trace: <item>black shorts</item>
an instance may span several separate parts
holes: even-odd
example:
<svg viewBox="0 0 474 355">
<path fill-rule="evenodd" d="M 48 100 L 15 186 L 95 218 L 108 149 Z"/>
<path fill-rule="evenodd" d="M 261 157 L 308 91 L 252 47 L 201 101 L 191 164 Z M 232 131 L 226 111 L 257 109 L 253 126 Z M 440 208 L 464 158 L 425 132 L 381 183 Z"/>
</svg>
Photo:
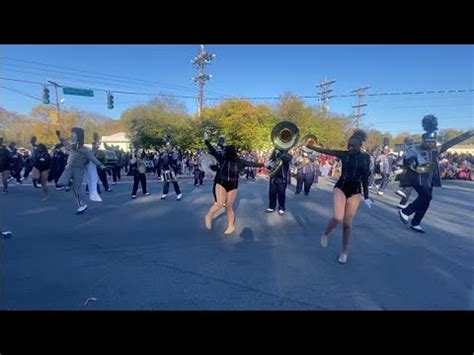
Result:
<svg viewBox="0 0 474 355">
<path fill-rule="evenodd" d="M 238 181 L 218 181 L 217 184 L 221 185 L 226 191 L 227 192 L 231 191 L 238 188 Z"/>
<path fill-rule="evenodd" d="M 36 168 L 41 172 L 48 170 L 50 170 L 50 167 L 40 166 L 39 166 L 34 167 Z"/>
<path fill-rule="evenodd" d="M 348 198 L 352 197 L 353 195 L 360 194 L 361 192 L 361 183 L 359 182 L 348 181 L 344 179 L 339 179 L 333 188 L 337 188 L 341 189 L 345 196 Z"/>
</svg>

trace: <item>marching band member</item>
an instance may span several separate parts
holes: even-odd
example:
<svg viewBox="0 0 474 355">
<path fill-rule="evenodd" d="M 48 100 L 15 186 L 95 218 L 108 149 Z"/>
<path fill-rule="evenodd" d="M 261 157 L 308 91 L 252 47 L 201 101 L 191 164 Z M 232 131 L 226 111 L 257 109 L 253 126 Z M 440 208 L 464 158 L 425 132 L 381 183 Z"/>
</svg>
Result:
<svg viewBox="0 0 474 355">
<path fill-rule="evenodd" d="M 68 142 L 60 136 L 60 131 L 55 131 L 62 145 L 69 149 L 69 155 L 65 169 L 58 182 L 58 186 L 72 186 L 75 201 L 78 206 L 77 214 L 82 214 L 87 208 L 84 193 L 82 189 L 82 184 L 84 177 L 84 169 L 88 162 L 91 161 L 102 169 L 106 167 L 99 161 L 95 157 L 91 150 L 84 146 L 84 130 L 78 127 L 73 127 L 71 130 L 71 143 Z"/>
<path fill-rule="evenodd" d="M 200 152 L 198 153 L 197 153 L 195 157 L 192 158 L 192 162 L 194 167 L 193 173 L 194 175 L 194 186 L 198 186 L 198 184 L 202 186 L 203 184 L 204 175 L 205 173 L 200 168 L 198 162 L 199 157 L 202 153 Z"/>
<path fill-rule="evenodd" d="M 94 137 L 92 145 L 92 150 L 93 152 L 95 157 L 103 164 L 107 163 L 106 162 L 105 156 L 105 152 L 99 150 L 100 146 L 100 142 L 99 137 L 97 133 L 94 133 Z M 111 192 L 112 190 L 109 186 L 106 170 L 107 169 L 100 169 L 99 167 L 95 167 L 99 180 L 101 181 L 104 188 L 106 192 Z M 100 192 L 100 188 L 98 188 L 99 194 Z"/>
<path fill-rule="evenodd" d="M 401 197 L 400 203 L 396 206 L 400 209 L 403 209 L 407 207 L 410 196 L 413 190 L 413 186 L 402 186 L 402 183 L 403 177 L 407 169 L 403 169 L 402 173 L 398 175 L 397 174 L 396 180 L 400 180 L 400 187 L 395 193 L 399 196 Z M 413 147 L 413 139 L 406 137 L 404 141 L 404 150 L 405 152 L 409 150 Z M 402 165 L 403 163 L 403 157 L 402 159 Z"/>
<path fill-rule="evenodd" d="M 399 210 L 399 215 L 401 220 L 404 224 L 408 224 L 410 215 L 415 214 L 409 226 L 413 230 L 419 233 L 426 233 L 420 225 L 425 214 L 429 207 L 432 196 L 433 187 L 441 187 L 441 179 L 439 169 L 439 155 L 454 145 L 459 143 L 469 138 L 474 135 L 474 131 L 469 131 L 444 143 L 438 151 L 437 142 L 437 136 L 438 122 L 436 117 L 432 115 L 426 115 L 422 121 L 422 125 L 426 133 L 422 134 L 422 140 L 421 144 L 415 144 L 405 151 L 404 158 L 405 173 L 401 181 L 401 186 L 411 186 L 418 194 L 418 198 L 404 209 Z"/>
<path fill-rule="evenodd" d="M 205 143 L 209 150 L 210 154 L 215 157 L 219 164 L 218 169 L 216 188 L 217 203 L 212 206 L 205 217 L 205 224 L 207 229 L 212 229 L 212 217 L 223 207 L 225 207 L 228 225 L 224 233 L 224 234 L 229 235 L 235 231 L 235 215 L 233 209 L 233 204 L 237 195 L 238 189 L 238 181 L 240 173 L 246 166 L 255 167 L 263 167 L 265 164 L 246 161 L 238 157 L 236 148 L 233 146 L 225 146 L 223 154 L 219 154 L 217 150 L 212 146 L 208 140 L 208 135 L 205 133 Z"/>
<path fill-rule="evenodd" d="M 321 238 L 321 245 L 327 248 L 329 235 L 332 231 L 339 223 L 343 223 L 343 237 L 342 252 L 339 257 L 338 262 L 342 264 L 346 263 L 347 259 L 352 227 L 352 222 L 361 200 L 361 183 L 363 189 L 364 201 L 370 209 L 371 203 L 368 192 L 368 183 L 370 158 L 368 154 L 361 152 L 362 144 L 366 140 L 367 136 L 365 132 L 361 130 L 356 130 L 349 139 L 348 144 L 348 150 L 344 151 L 325 149 L 309 145 L 306 146 L 315 151 L 323 154 L 335 156 L 342 161 L 342 173 L 333 190 L 334 210 L 334 216 L 329 222 L 325 231 Z"/>
<path fill-rule="evenodd" d="M 31 143 L 32 148 L 31 153 L 32 163 L 35 161 L 37 149 L 37 138 L 36 136 L 32 136 L 30 141 Z M 35 188 L 39 188 L 41 186 L 38 186 L 38 179 L 34 179 L 32 178 L 33 185 Z M 31 170 L 33 168 L 32 164 L 31 166 Z"/>
<path fill-rule="evenodd" d="M 65 189 L 63 187 L 59 187 L 58 184 L 59 179 L 63 172 L 65 168 L 67 162 L 67 158 L 65 153 L 61 149 L 61 144 L 56 144 L 53 150 L 53 155 L 51 159 L 51 169 L 49 174 L 48 181 L 53 181 L 54 179 L 56 189 L 57 191 Z"/>
<path fill-rule="evenodd" d="M 163 193 L 160 199 L 165 199 L 169 191 L 169 185 L 172 181 L 175 192 L 177 196 L 176 200 L 179 201 L 182 197 L 182 193 L 176 178 L 176 172 L 178 169 L 178 157 L 177 153 L 173 149 L 171 144 L 168 140 L 165 145 L 165 151 L 161 154 L 160 159 L 160 168 L 162 176 L 163 182 Z"/>
<path fill-rule="evenodd" d="M 16 179 L 17 184 L 22 184 L 23 179 L 21 176 L 21 172 L 24 166 L 24 163 L 22 155 L 17 151 L 16 147 L 13 147 L 12 151 L 13 159 L 11 174 L 12 177 Z"/>
<path fill-rule="evenodd" d="M 380 182 L 378 193 L 378 195 L 383 195 L 385 189 L 389 182 L 389 177 L 391 169 L 391 166 L 388 155 L 389 151 L 389 147 L 388 144 L 385 144 L 382 150 L 382 153 L 378 155 L 378 156 L 375 161 L 375 162 L 379 167 L 380 174 L 382 175 L 382 178 Z"/>
<path fill-rule="evenodd" d="M 213 194 L 215 203 L 217 203 L 216 185 L 220 179 L 219 176 L 220 168 L 219 163 L 219 159 L 223 158 L 224 144 L 225 141 L 223 136 L 220 136 L 218 140 L 217 147 L 214 151 L 220 158 L 217 158 L 217 156 L 214 156 L 218 162 L 216 169 L 216 173 L 214 178 L 213 187 Z M 209 137 L 207 132 L 205 132 L 204 136 L 206 146 L 210 142 L 208 141 Z M 208 143 L 206 143 L 207 140 Z M 210 154 L 212 154 L 211 151 Z"/>
<path fill-rule="evenodd" d="M 2 176 L 3 189 L 3 193 L 6 194 L 8 191 L 8 181 L 10 173 L 10 171 L 13 159 L 11 152 L 8 149 L 3 143 L 3 138 L 0 138 L 0 172 Z"/>
<path fill-rule="evenodd" d="M 48 196 L 48 192 L 47 185 L 48 177 L 51 166 L 51 158 L 45 145 L 43 144 L 38 144 L 37 147 L 35 157 L 33 164 L 33 167 L 39 171 L 39 180 L 41 183 L 43 195 L 42 201 L 46 201 Z"/>
<path fill-rule="evenodd" d="M 290 178 L 290 163 L 293 159 L 292 155 L 287 152 L 278 149 L 274 149 L 269 159 L 272 163 L 278 159 L 282 159 L 282 165 L 269 180 L 269 208 L 264 212 L 269 213 L 274 212 L 276 207 L 277 201 L 278 199 L 278 212 L 281 216 L 285 213 L 285 209 L 286 193 L 287 184 Z"/>
<path fill-rule="evenodd" d="M 247 167 L 246 170 L 246 178 L 248 181 L 249 177 L 253 180 L 255 180 L 256 176 L 256 169 L 252 167 Z M 245 159 L 248 161 L 256 162 L 257 161 L 255 155 L 250 152 L 246 155 Z"/>
<path fill-rule="evenodd" d="M 296 155 L 292 162 L 296 170 L 296 177 L 297 183 L 296 188 L 295 195 L 298 195 L 301 191 L 304 184 L 304 192 L 306 196 L 308 196 L 313 182 L 317 181 L 317 174 L 319 173 L 319 169 L 317 165 L 316 154 L 309 154 L 305 152 L 301 152 Z"/>
<path fill-rule="evenodd" d="M 142 158 L 138 152 L 135 153 L 130 161 L 130 168 L 129 175 L 132 175 L 134 179 L 133 181 L 132 194 L 131 199 L 135 199 L 139 184 L 140 183 L 142 188 L 142 192 L 144 196 L 148 196 L 151 194 L 147 190 L 146 171 L 146 167 L 144 163 Z"/>
</svg>

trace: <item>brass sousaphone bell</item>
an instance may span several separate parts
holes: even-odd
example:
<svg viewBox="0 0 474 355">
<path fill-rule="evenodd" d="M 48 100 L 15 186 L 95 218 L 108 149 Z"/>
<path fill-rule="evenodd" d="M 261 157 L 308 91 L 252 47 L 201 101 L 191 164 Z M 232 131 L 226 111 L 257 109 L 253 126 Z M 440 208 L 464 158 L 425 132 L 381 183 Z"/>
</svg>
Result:
<svg viewBox="0 0 474 355">
<path fill-rule="evenodd" d="M 300 142 L 302 152 L 304 153 L 311 154 L 316 154 L 318 157 L 320 154 L 311 149 L 307 147 L 308 145 L 323 148 L 325 148 L 325 146 L 319 142 L 319 138 L 315 135 L 311 134 L 308 134 L 304 136 Z"/>
<path fill-rule="evenodd" d="M 298 143 L 299 137 L 299 130 L 297 126 L 293 123 L 288 121 L 284 121 L 277 124 L 272 130 L 271 135 L 271 139 L 276 149 L 286 152 Z M 281 159 L 276 159 L 273 163 L 269 172 L 269 176 L 273 177 L 275 174 L 281 167 L 283 163 Z"/>
</svg>

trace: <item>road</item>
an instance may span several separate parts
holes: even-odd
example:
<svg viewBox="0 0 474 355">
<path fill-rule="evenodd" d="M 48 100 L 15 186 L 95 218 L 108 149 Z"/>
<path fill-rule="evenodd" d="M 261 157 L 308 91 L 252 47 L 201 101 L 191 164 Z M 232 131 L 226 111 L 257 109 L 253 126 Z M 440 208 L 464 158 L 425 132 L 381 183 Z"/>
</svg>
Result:
<svg viewBox="0 0 474 355">
<path fill-rule="evenodd" d="M 474 182 L 446 181 L 441 189 L 435 189 L 431 206 L 422 223 L 427 233 L 420 235 L 408 229 L 398 218 L 396 205 L 399 199 L 394 193 L 397 183 L 390 184 L 384 196 L 371 195 L 375 203 L 370 210 L 362 203 L 355 219 L 348 262 L 344 266 L 336 262 L 341 246 L 342 227 L 333 232 L 326 250 L 319 245 L 319 238 L 332 213 L 332 180 L 324 177 L 308 196 L 294 194 L 294 185 L 287 190 L 287 214 L 264 214 L 268 199 L 268 181 L 261 177 L 255 181 L 241 181 L 236 205 L 236 232 L 230 237 L 223 234 L 226 226 L 224 213 L 218 214 L 212 232 L 205 229 L 204 216 L 213 201 L 211 192 L 212 182 L 208 181 L 201 187 L 194 187 L 190 180 L 182 181 L 183 199 L 177 202 L 172 188 L 167 200 L 160 200 L 161 182 L 149 181 L 151 196 L 143 197 L 139 189 L 137 200 L 130 200 L 131 181 L 124 181 L 112 186 L 113 192 L 103 194 L 103 203 L 88 202 L 89 208 L 85 214 L 77 216 L 71 193 L 51 191 L 49 201 L 41 202 L 41 191 L 32 187 L 12 185 L 8 194 L 0 197 L 3 227 L 14 232 L 10 239 L 1 238 L 2 278 L 0 308 L 6 310 L 452 310 L 474 309 L 474 203 Z M 97 298 L 85 306 L 87 298 Z"/>
</svg>

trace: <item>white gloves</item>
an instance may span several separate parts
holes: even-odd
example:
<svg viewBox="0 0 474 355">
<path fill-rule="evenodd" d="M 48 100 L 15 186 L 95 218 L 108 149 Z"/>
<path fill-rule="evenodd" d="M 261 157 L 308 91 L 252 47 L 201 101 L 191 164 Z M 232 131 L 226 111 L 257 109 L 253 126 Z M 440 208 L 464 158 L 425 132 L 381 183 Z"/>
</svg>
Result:
<svg viewBox="0 0 474 355">
<path fill-rule="evenodd" d="M 209 134 L 206 132 L 204 132 L 204 140 L 209 140 Z"/>
</svg>

